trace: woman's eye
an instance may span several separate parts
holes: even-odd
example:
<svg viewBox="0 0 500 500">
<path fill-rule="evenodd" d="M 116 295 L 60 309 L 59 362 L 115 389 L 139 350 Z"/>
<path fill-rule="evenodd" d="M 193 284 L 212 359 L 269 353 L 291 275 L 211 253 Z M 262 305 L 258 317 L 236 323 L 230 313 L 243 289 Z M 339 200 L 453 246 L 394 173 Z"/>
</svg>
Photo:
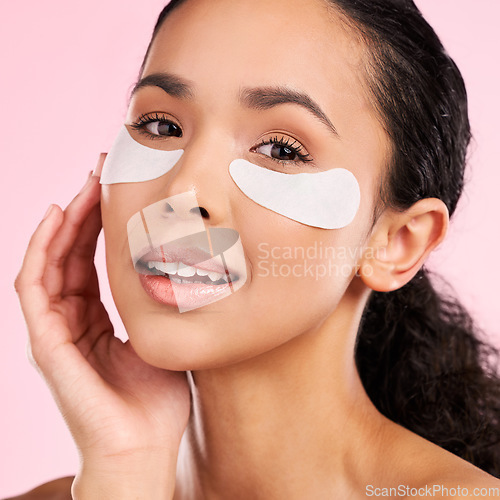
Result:
<svg viewBox="0 0 500 500">
<path fill-rule="evenodd" d="M 309 154 L 299 142 L 285 137 L 281 138 L 276 137 L 269 140 L 262 142 L 259 146 L 252 148 L 251 152 L 255 152 L 271 158 L 274 160 L 281 162 L 304 162 L 313 161 Z"/>
<path fill-rule="evenodd" d="M 135 122 L 130 124 L 132 128 L 145 135 L 150 139 L 155 139 L 171 137 L 182 137 L 183 133 L 181 127 L 171 120 L 167 115 L 160 113 L 152 113 L 141 115 Z"/>
<path fill-rule="evenodd" d="M 145 128 L 152 134 L 158 136 L 181 137 L 182 133 L 181 129 L 175 123 L 168 121 L 163 121 L 157 120 L 144 124 Z"/>
<path fill-rule="evenodd" d="M 287 146 L 278 144 L 266 144 L 259 147 L 255 151 L 278 160 L 287 161 L 295 161 L 299 159 L 297 152 L 291 148 Z"/>
</svg>

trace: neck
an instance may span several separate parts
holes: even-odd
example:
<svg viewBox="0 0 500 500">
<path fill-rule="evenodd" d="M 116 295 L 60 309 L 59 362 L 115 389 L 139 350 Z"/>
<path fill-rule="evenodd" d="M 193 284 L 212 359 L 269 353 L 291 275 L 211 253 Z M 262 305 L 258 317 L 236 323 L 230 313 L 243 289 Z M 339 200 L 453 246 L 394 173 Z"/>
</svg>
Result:
<svg viewBox="0 0 500 500">
<path fill-rule="evenodd" d="M 334 313 L 320 327 L 301 335 L 273 350 L 244 362 L 221 368 L 192 372 L 190 379 L 193 398 L 192 413 L 181 451 L 180 464 L 190 477 L 182 483 L 197 484 L 197 489 L 183 498 L 315 498 L 314 489 L 341 492 L 351 491 L 367 464 L 362 463 L 356 450 L 363 448 L 363 456 L 371 456 L 366 447 L 381 445 L 378 439 L 385 420 L 375 408 L 364 391 L 354 361 L 354 343 L 364 303 L 347 294 Z"/>
</svg>

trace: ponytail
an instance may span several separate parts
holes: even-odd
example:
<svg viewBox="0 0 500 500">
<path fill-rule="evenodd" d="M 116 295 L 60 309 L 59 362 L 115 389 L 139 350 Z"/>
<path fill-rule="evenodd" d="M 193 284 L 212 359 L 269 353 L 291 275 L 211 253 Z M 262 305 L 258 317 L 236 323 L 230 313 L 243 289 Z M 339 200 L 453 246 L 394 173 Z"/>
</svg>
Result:
<svg viewBox="0 0 500 500">
<path fill-rule="evenodd" d="M 369 397 L 382 414 L 428 440 L 457 455 L 495 476 L 500 477 L 500 382 L 495 368 L 498 364 L 498 351 L 480 339 L 476 333 L 472 319 L 462 306 L 448 294 L 440 296 L 434 288 L 427 271 L 423 269 L 407 285 L 396 291 L 387 293 L 373 292 L 365 311 L 357 340 L 356 361 L 360 376 Z"/>
</svg>

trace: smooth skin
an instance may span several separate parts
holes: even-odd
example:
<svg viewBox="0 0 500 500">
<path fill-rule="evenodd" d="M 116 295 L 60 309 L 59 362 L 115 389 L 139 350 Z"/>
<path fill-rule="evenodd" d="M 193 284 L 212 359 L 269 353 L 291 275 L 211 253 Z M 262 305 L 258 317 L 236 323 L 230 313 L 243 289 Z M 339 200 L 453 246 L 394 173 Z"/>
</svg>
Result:
<svg viewBox="0 0 500 500">
<path fill-rule="evenodd" d="M 64 212 L 55 205 L 33 235 L 16 285 L 28 326 L 33 361 L 49 384 L 71 430 L 83 459 L 72 490 L 74 499 L 129 498 L 192 500 L 205 499 L 365 499 L 366 486 L 430 485 L 499 487 L 500 481 L 383 417 L 367 397 L 354 364 L 354 344 L 361 316 L 371 290 L 392 291 L 408 283 L 446 234 L 449 213 L 441 200 L 425 198 L 403 213 L 385 208 L 374 224 L 373 213 L 379 202 L 377 190 L 389 157 L 389 142 L 368 96 L 362 72 L 366 49 L 324 1 L 288 0 L 261 0 L 188 0 L 167 19 L 153 45 L 143 76 L 169 72 L 190 85 L 189 97 L 171 95 L 156 86 L 145 86 L 133 94 L 127 118 L 129 127 L 143 113 L 166 112 L 183 135 L 151 139 L 134 129 L 137 140 L 155 147 L 186 150 L 177 166 L 160 179 L 135 185 L 103 186 L 101 204 L 111 290 L 131 341 L 124 344 L 113 336 L 112 326 L 100 301 L 93 259 L 100 223 L 98 175 L 103 164 Z M 232 227 L 240 233 L 247 260 L 248 279 L 241 291 L 226 299 L 185 314 L 151 300 L 141 287 L 128 253 L 126 222 L 131 215 L 151 203 L 193 189 L 211 227 Z M 349 169 L 359 180 L 362 203 L 355 219 L 349 227 L 329 232 L 297 223 L 256 205 L 237 189 L 226 170 L 234 158 L 245 158 L 267 168 L 321 170 L 337 166 Z M 317 280 L 296 276 L 262 276 L 259 245 L 309 247 L 315 244 L 352 250 L 335 261 L 349 271 Z M 337 135 L 302 106 L 288 103 L 257 111 L 241 101 L 242 89 L 273 86 L 305 92 L 320 105 L 337 130 Z M 278 164 L 258 144 L 279 134 L 300 142 L 315 162 Z M 68 479 L 54 486 L 67 493 Z M 19 498 L 43 498 L 35 492 Z"/>
</svg>

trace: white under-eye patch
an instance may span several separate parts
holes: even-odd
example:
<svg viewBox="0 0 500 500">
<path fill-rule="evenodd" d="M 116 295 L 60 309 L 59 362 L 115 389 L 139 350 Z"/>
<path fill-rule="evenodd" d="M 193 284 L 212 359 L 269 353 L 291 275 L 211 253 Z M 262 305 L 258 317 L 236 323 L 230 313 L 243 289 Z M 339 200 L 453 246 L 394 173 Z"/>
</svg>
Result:
<svg viewBox="0 0 500 500">
<path fill-rule="evenodd" d="M 100 181 L 101 184 L 131 183 L 149 181 L 160 177 L 172 169 L 182 156 L 183 150 L 168 151 L 153 149 L 138 143 L 130 134 L 126 126 L 122 126 L 118 135 L 106 158 L 103 168 Z"/>
<path fill-rule="evenodd" d="M 347 226 L 354 218 L 359 208 L 360 202 L 360 192 L 359 185 L 354 175 L 342 167 L 316 173 L 309 173 L 287 174 L 263 168 L 243 159 L 237 159 L 230 164 L 229 171 L 233 180 L 244 194 L 258 204 L 288 218 L 310 226 L 326 229 L 337 229 Z"/>
</svg>

